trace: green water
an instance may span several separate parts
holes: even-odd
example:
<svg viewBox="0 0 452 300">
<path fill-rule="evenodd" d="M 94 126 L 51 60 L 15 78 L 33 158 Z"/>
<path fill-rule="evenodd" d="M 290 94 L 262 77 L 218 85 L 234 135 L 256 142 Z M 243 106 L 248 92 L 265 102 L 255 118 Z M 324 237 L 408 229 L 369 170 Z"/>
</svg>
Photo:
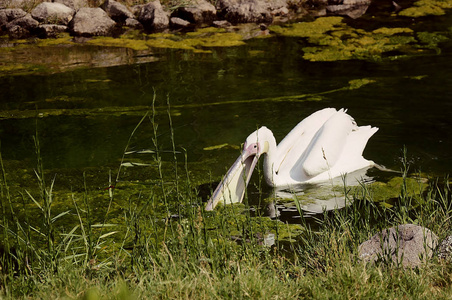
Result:
<svg viewBox="0 0 452 300">
<path fill-rule="evenodd" d="M 381 128 L 370 140 L 364 152 L 365 157 L 391 169 L 399 170 L 401 166 L 401 151 L 406 146 L 411 170 L 420 170 L 433 177 L 449 175 L 452 165 L 452 46 L 450 39 L 440 44 L 436 50 L 418 55 L 398 56 L 394 53 L 390 59 L 317 62 L 307 61 L 303 56 L 303 43 L 296 37 L 275 36 L 247 40 L 243 46 L 212 48 L 210 53 L 196 53 L 184 50 L 160 50 L 143 54 L 145 60 L 132 50 L 117 52 L 119 63 L 104 68 L 100 62 L 94 67 L 69 68 L 63 71 L 25 73 L 0 76 L 0 109 L 3 113 L 0 123 L 1 150 L 4 162 L 14 161 L 24 168 L 35 168 L 35 153 L 33 137 L 38 131 L 44 167 L 49 170 L 72 171 L 81 174 L 85 169 L 95 167 L 118 168 L 130 135 L 142 117 L 150 108 L 155 93 L 160 150 L 172 150 L 168 114 L 168 98 L 176 150 L 187 153 L 188 166 L 196 165 L 191 171 L 200 184 L 218 181 L 239 154 L 239 147 L 249 133 L 262 125 L 269 127 L 274 133 L 278 141 L 305 117 L 315 111 L 326 107 L 347 108 L 359 125 L 371 125 Z M 145 120 L 132 139 L 128 150 L 153 149 L 151 121 Z M 106 48 L 89 46 L 67 48 L 76 55 L 79 51 L 96 53 L 95 57 L 101 57 Z M 126 155 L 127 161 L 153 164 L 152 155 Z M 367 84 L 350 89 L 350 82 L 362 82 L 363 78 Z M 384 174 L 370 169 L 369 174 L 378 180 Z M 442 24 L 451 24 L 450 15 L 441 19 Z M 138 167 L 135 172 L 146 174 L 146 167 Z M 172 154 L 163 154 L 163 160 L 173 160 Z M 131 57 L 130 63 L 123 64 L 125 56 Z M 49 47 L 49 56 L 58 49 Z M 432 21 L 429 25 L 444 28 Z M 178 160 L 183 161 L 185 156 L 181 153 Z M 55 60 L 61 61 L 61 52 Z M 143 175 L 136 178 L 139 182 Z"/>
</svg>

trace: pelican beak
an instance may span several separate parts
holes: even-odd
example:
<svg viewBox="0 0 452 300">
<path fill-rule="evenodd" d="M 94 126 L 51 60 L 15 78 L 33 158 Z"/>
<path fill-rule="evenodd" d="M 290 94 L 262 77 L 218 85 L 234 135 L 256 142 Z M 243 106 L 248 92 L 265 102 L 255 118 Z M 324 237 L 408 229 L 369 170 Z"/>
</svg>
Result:
<svg viewBox="0 0 452 300">
<path fill-rule="evenodd" d="M 231 167 L 215 190 L 207 204 L 205 210 L 209 211 L 213 210 L 218 203 L 222 203 L 227 204 L 241 202 L 243 200 L 246 188 L 248 184 L 259 157 L 256 148 L 252 145 L 248 147 L 245 145 L 244 150 Z"/>
</svg>

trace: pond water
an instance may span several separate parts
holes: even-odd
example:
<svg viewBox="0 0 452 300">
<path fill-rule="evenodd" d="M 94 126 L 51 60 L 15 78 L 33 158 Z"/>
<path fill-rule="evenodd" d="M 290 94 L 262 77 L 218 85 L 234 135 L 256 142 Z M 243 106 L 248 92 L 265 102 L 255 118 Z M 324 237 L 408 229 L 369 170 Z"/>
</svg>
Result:
<svg viewBox="0 0 452 300">
<path fill-rule="evenodd" d="M 303 44 L 298 37 L 273 36 L 248 40 L 241 46 L 211 48 L 209 53 L 198 53 L 188 50 L 154 50 L 137 63 L 139 55 L 131 50 L 117 53 L 118 60 L 129 54 L 133 59 L 128 63 L 123 63 L 124 59 L 117 65 L 72 68 L 62 71 L 6 75 L 0 77 L 1 110 L 0 131 L 2 159 L 6 161 L 22 161 L 25 168 L 34 168 L 35 155 L 33 136 L 38 131 L 41 147 L 40 152 L 46 169 L 66 169 L 82 170 L 89 167 L 118 166 L 131 133 L 152 104 L 155 92 L 156 121 L 159 125 L 159 143 L 163 150 L 172 150 L 167 110 L 169 101 L 176 150 L 187 150 L 188 163 L 199 165 L 192 172 L 206 183 L 219 180 L 240 153 L 239 147 L 246 137 L 259 126 L 264 125 L 271 129 L 279 141 L 302 119 L 317 110 L 327 107 L 346 108 L 359 124 L 376 126 L 380 129 L 370 140 L 364 152 L 365 157 L 391 169 L 401 170 L 402 149 L 406 147 L 411 170 L 420 170 L 432 176 L 446 176 L 452 168 L 452 45 L 449 38 L 434 51 L 420 55 L 403 55 L 375 60 L 309 61 L 303 57 Z M 146 120 L 135 133 L 128 150 L 151 149 L 153 132 L 150 121 Z M 69 47 L 63 51 L 80 51 L 96 53 L 98 58 L 109 48 L 96 46 Z M 370 174 L 378 179 L 383 174 L 371 169 Z M 366 83 L 349 89 L 351 82 Z M 452 23 L 450 15 L 444 21 L 450 27 Z M 140 162 L 146 162 L 147 157 L 136 156 Z M 49 56 L 56 49 L 49 47 Z"/>
</svg>

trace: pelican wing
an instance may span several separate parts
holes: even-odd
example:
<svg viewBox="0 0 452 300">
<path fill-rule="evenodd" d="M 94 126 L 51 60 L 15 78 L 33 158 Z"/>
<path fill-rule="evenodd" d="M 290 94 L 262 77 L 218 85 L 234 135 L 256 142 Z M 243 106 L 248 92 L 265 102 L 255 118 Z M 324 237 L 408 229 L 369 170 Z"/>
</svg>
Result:
<svg viewBox="0 0 452 300">
<path fill-rule="evenodd" d="M 352 118 L 343 111 L 339 111 L 328 119 L 316 133 L 310 143 L 306 150 L 306 155 L 298 163 L 292 171 L 298 172 L 303 171 L 308 177 L 313 177 L 329 170 L 339 161 L 344 148 L 348 142 L 348 137 L 352 130 L 357 127 Z"/>
<path fill-rule="evenodd" d="M 378 131 L 378 128 L 369 126 L 360 126 L 355 129 L 348 135 L 347 140 L 338 162 L 334 165 L 333 169 L 333 173 L 344 172 L 344 170 L 350 172 L 375 165 L 373 161 L 367 160 L 363 157 L 363 152 L 370 137 Z"/>
<path fill-rule="evenodd" d="M 277 147 L 276 158 L 274 164 L 275 171 L 283 177 L 285 172 L 287 177 L 289 176 L 289 172 L 305 152 L 316 132 L 320 129 L 329 118 L 337 112 L 335 108 L 326 108 L 312 114 L 303 120 L 289 132 L 287 136 L 279 143 Z"/>
</svg>

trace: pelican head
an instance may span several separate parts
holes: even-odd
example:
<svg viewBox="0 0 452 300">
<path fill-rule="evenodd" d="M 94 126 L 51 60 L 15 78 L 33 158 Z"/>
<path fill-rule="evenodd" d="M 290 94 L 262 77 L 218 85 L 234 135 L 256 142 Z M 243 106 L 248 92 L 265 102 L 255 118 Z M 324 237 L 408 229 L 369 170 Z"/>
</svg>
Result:
<svg viewBox="0 0 452 300">
<path fill-rule="evenodd" d="M 269 149 L 269 144 L 271 140 L 275 140 L 273 134 L 267 127 L 263 126 L 249 135 L 246 140 L 243 147 L 242 158 L 245 159 L 253 155 L 257 157 L 257 159 L 263 154 L 268 153 Z"/>
<path fill-rule="evenodd" d="M 244 196 L 246 188 L 260 156 L 268 152 L 269 146 L 269 141 L 274 140 L 272 132 L 266 127 L 261 127 L 248 136 L 244 144 L 242 153 L 229 170 L 214 192 L 206 207 L 206 210 L 212 210 L 219 203 L 232 203 L 241 202 Z"/>
</svg>

